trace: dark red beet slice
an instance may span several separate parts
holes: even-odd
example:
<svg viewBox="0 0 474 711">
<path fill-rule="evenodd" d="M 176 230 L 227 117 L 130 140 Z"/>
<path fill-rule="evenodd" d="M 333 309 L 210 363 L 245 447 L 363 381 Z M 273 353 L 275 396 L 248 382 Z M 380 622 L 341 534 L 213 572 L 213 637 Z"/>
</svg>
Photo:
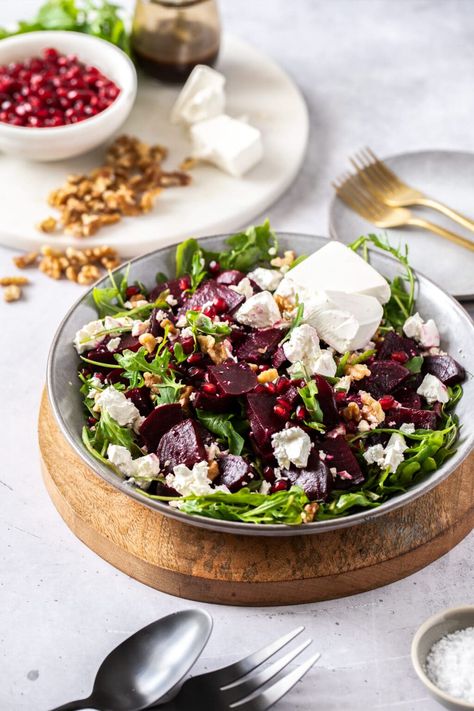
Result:
<svg viewBox="0 0 474 711">
<path fill-rule="evenodd" d="M 324 377 L 318 374 L 314 376 L 318 390 L 317 398 L 323 413 L 323 420 L 325 425 L 330 428 L 335 427 L 340 420 L 335 398 L 335 394 L 332 387 Z"/>
<path fill-rule="evenodd" d="M 359 389 L 367 391 L 376 398 L 378 398 L 385 394 L 389 394 L 407 378 L 411 376 L 411 372 L 399 363 L 394 361 L 377 361 L 370 365 L 371 375 L 365 378 L 359 382 Z"/>
<path fill-rule="evenodd" d="M 149 299 L 152 302 L 156 300 L 163 291 L 169 290 L 170 295 L 174 297 L 178 302 L 180 306 L 184 297 L 184 293 L 182 289 L 179 284 L 180 279 L 173 279 L 162 283 L 158 285 L 150 292 Z"/>
<path fill-rule="evenodd" d="M 215 480 L 215 484 L 227 486 L 233 492 L 237 491 L 244 487 L 251 480 L 252 476 L 251 467 L 243 457 L 230 454 L 220 458 L 218 462 L 220 471 L 219 477 Z"/>
<path fill-rule="evenodd" d="M 449 355 L 433 355 L 431 356 L 425 356 L 423 364 L 423 372 L 433 374 L 446 385 L 453 385 L 462 382 L 466 376 L 466 372 L 463 366 L 462 366 Z"/>
<path fill-rule="evenodd" d="M 236 286 L 246 275 L 242 272 L 238 270 L 228 270 L 224 271 L 216 277 L 216 283 L 228 286 L 232 285 Z"/>
<path fill-rule="evenodd" d="M 397 387 L 392 393 L 392 395 L 399 404 L 414 409 L 421 409 L 422 405 L 421 397 L 417 393 L 416 391 L 423 379 L 422 374 L 414 374 L 403 382 L 401 386 Z"/>
<path fill-rule="evenodd" d="M 121 339 L 120 344 L 116 352 L 122 352 L 125 350 L 130 350 L 136 353 L 140 349 L 141 345 L 139 341 L 139 338 L 130 334 L 125 334 Z"/>
<path fill-rule="evenodd" d="M 287 359 L 282 346 L 278 346 L 273 356 L 272 361 L 272 365 L 276 368 L 280 368 L 287 360 Z"/>
<path fill-rule="evenodd" d="M 206 453 L 204 446 L 200 428 L 197 422 L 190 419 L 186 419 L 170 428 L 161 438 L 157 450 L 157 454 L 163 466 L 171 471 L 175 465 L 182 464 L 191 467 L 198 462 L 206 460 Z"/>
<path fill-rule="evenodd" d="M 114 354 L 107 349 L 105 344 L 100 344 L 98 347 L 89 351 L 85 354 L 86 358 L 87 358 L 96 362 L 104 364 L 104 369 L 107 370 L 107 364 L 117 364 L 117 363 L 114 357 Z M 98 368 L 101 370 L 103 368 Z"/>
<path fill-rule="evenodd" d="M 245 363 L 226 362 L 219 365 L 209 366 L 208 371 L 210 380 L 216 384 L 225 395 L 238 396 L 246 394 L 255 388 L 258 383 L 256 373 Z"/>
<path fill-rule="evenodd" d="M 326 437 L 321 444 L 321 450 L 330 456 L 325 460 L 329 468 L 335 467 L 338 472 L 345 471 L 351 476 L 351 479 L 338 479 L 337 488 L 346 488 L 364 482 L 364 475 L 354 454 L 343 436 L 339 435 L 336 438 Z"/>
<path fill-rule="evenodd" d="M 153 403 L 151 399 L 149 390 L 144 387 L 139 388 L 134 388 L 126 392 L 125 393 L 125 397 L 131 400 L 142 416 L 147 416 L 153 409 Z"/>
<path fill-rule="evenodd" d="M 184 420 L 185 416 L 181 407 L 178 403 L 172 403 L 159 406 L 152 411 L 145 419 L 140 428 L 140 433 L 147 447 L 149 452 L 155 452 L 163 435 L 176 425 Z"/>
<path fill-rule="evenodd" d="M 415 409 L 404 407 L 400 407 L 398 408 L 394 408 L 386 412 L 385 425 L 398 427 L 400 425 L 404 423 L 413 423 L 416 429 L 436 429 L 437 423 L 437 417 L 435 411 Z"/>
<path fill-rule="evenodd" d="M 389 360 L 392 353 L 397 352 L 404 352 L 410 357 L 412 357 L 419 354 L 419 348 L 416 342 L 410 338 L 400 336 L 394 331 L 389 331 L 386 335 L 378 351 L 377 356 L 379 360 Z"/>
<path fill-rule="evenodd" d="M 233 409 L 235 402 L 234 398 L 231 396 L 224 395 L 218 392 L 215 394 L 208 394 L 201 390 L 197 390 L 195 399 L 194 399 L 193 404 L 195 408 L 217 413 L 221 413 L 228 412 Z"/>
<path fill-rule="evenodd" d="M 247 415 L 252 433 L 255 446 L 264 453 L 268 454 L 272 452 L 270 440 L 272 434 L 282 429 L 282 421 L 274 412 L 273 408 L 275 404 L 275 396 L 270 394 L 262 393 L 256 393 L 246 395 L 247 403 Z"/>
<path fill-rule="evenodd" d="M 205 305 L 217 298 L 221 298 L 225 300 L 229 311 L 235 310 L 243 301 L 244 297 L 226 286 L 218 283 L 214 280 L 208 280 L 199 287 L 194 294 L 185 299 L 182 312 L 189 310 L 199 310 Z"/>
<path fill-rule="evenodd" d="M 333 478 L 329 471 L 329 467 L 319 458 L 319 453 L 317 449 L 313 448 L 309 457 L 306 468 L 286 470 L 281 473 L 289 479 L 291 483 L 300 487 L 304 490 L 308 497 L 312 501 L 326 501 L 333 488 Z"/>
<path fill-rule="evenodd" d="M 163 330 L 160 325 L 161 319 L 157 317 L 157 314 L 162 313 L 163 309 L 154 308 L 151 313 L 150 318 L 150 331 L 155 337 L 163 335 Z"/>
<path fill-rule="evenodd" d="M 275 328 L 266 329 L 252 332 L 238 347 L 236 351 L 236 355 L 239 360 L 243 360 L 258 363 L 268 360 L 271 355 L 284 335 L 281 329 Z"/>
</svg>

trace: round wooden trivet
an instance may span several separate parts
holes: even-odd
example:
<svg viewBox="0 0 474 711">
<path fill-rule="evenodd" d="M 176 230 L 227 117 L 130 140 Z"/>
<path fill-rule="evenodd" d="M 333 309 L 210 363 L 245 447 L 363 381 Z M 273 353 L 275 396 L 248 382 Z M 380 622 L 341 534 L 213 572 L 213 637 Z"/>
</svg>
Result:
<svg viewBox="0 0 474 711">
<path fill-rule="evenodd" d="M 450 550 L 471 531 L 474 524 L 473 491 L 474 458 L 472 454 L 449 478 L 433 490 L 409 504 L 370 523 L 315 535 L 276 538 L 239 536 L 217 533 L 185 524 L 166 517 L 138 503 L 112 487 L 86 466 L 65 440 L 57 425 L 45 392 L 41 404 L 39 422 L 39 438 L 45 483 L 54 504 L 70 529 L 90 548 L 114 566 L 136 579 L 161 591 L 181 597 L 208 602 L 238 605 L 280 605 L 325 600 L 366 591 L 398 580 L 422 568 Z"/>
</svg>

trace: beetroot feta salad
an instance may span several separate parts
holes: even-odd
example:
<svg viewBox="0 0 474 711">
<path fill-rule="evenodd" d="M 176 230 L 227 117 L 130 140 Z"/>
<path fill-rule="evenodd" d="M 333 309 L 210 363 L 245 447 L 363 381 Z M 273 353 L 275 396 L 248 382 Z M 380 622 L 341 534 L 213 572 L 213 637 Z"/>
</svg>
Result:
<svg viewBox="0 0 474 711">
<path fill-rule="evenodd" d="M 435 321 L 415 311 L 415 278 L 405 254 L 374 235 L 364 236 L 348 247 L 333 241 L 306 258 L 289 251 L 280 254 L 276 235 L 267 222 L 230 237 L 226 251 L 211 253 L 192 238 L 177 247 L 175 277 L 158 274 L 156 286 L 130 283 L 126 272 L 110 274 L 110 286 L 92 290 L 99 317 L 78 331 L 74 342 L 81 359 L 79 374 L 87 419 L 82 438 L 89 452 L 149 498 L 164 501 L 191 515 L 263 524 L 298 524 L 342 516 L 377 506 L 413 485 L 440 466 L 454 451 L 459 428 L 453 410 L 462 393 L 463 368 L 440 348 L 440 337 Z M 399 260 L 403 273 L 389 282 L 367 262 L 368 246 L 386 250 Z"/>
</svg>

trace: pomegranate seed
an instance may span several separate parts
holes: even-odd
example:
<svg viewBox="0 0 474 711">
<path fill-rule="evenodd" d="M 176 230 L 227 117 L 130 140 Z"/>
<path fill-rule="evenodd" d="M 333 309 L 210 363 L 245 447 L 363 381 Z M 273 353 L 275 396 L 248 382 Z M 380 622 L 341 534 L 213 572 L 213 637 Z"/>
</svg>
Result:
<svg viewBox="0 0 474 711">
<path fill-rule="evenodd" d="M 285 407 L 279 404 L 276 404 L 273 408 L 274 413 L 279 417 L 285 420 L 289 420 L 290 411 Z"/>
<path fill-rule="evenodd" d="M 285 408 L 289 411 L 291 411 L 291 404 L 285 398 L 279 397 L 276 400 L 277 405 L 281 405 L 280 406 Z"/>
<path fill-rule="evenodd" d="M 271 492 L 271 493 L 275 493 L 279 491 L 287 490 L 288 488 L 288 481 L 285 479 L 279 479 L 272 485 Z"/>
<path fill-rule="evenodd" d="M 390 409 L 394 406 L 395 402 L 395 400 L 393 396 L 389 395 L 386 395 L 379 399 L 379 403 L 383 410 L 385 411 Z"/>
<path fill-rule="evenodd" d="M 52 48 L 48 48 L 43 51 L 43 55 L 46 60 L 55 61 L 57 60 L 59 55 L 56 49 Z"/>
<path fill-rule="evenodd" d="M 409 359 L 409 357 L 407 353 L 403 351 L 396 351 L 391 354 L 391 359 L 402 364 L 406 363 Z"/>
<path fill-rule="evenodd" d="M 267 364 L 261 364 L 258 366 L 258 370 L 261 372 L 263 372 L 269 369 L 271 367 Z"/>
<path fill-rule="evenodd" d="M 187 337 L 186 337 L 181 340 L 181 345 L 185 354 L 190 354 L 193 352 L 194 348 L 194 338 L 191 336 Z"/>
<path fill-rule="evenodd" d="M 140 289 L 136 286 L 133 285 L 126 288 L 126 295 L 127 299 L 130 299 L 131 297 L 136 295 L 140 293 Z"/>
<path fill-rule="evenodd" d="M 290 386 L 290 382 L 289 379 L 284 376 L 281 376 L 276 383 L 276 388 L 278 393 L 284 393 L 288 390 Z"/>
<path fill-rule="evenodd" d="M 215 260 L 211 260 L 211 262 L 209 264 L 209 270 L 212 274 L 216 274 L 219 273 L 220 269 L 220 263 Z"/>
<path fill-rule="evenodd" d="M 295 413 L 296 419 L 302 421 L 306 419 L 308 415 L 308 413 L 306 409 L 303 405 L 299 405 L 296 409 Z"/>
<path fill-rule="evenodd" d="M 217 392 L 217 387 L 214 383 L 207 382 L 202 385 L 202 391 L 210 395 L 215 395 Z"/>
<path fill-rule="evenodd" d="M 228 305 L 224 298 L 220 297 L 216 297 L 213 301 L 213 306 L 217 314 L 223 313 L 227 311 L 228 309 Z"/>
<path fill-rule="evenodd" d="M 346 393 L 342 391 L 340 391 L 335 393 L 335 398 L 337 403 L 342 403 L 346 401 Z"/>
<path fill-rule="evenodd" d="M 257 393 L 264 393 L 268 392 L 268 390 L 266 386 L 264 384 L 260 383 L 254 388 L 254 392 Z"/>
<path fill-rule="evenodd" d="M 276 386 L 273 382 L 269 382 L 264 385 L 264 386 L 267 392 L 274 394 L 276 393 Z"/>
<path fill-rule="evenodd" d="M 192 365 L 194 365 L 202 362 L 203 358 L 203 356 L 200 352 L 196 352 L 189 355 L 186 361 L 188 363 Z"/>
<path fill-rule="evenodd" d="M 262 475 L 263 473 L 263 477 L 267 482 L 272 483 L 275 481 L 275 474 L 273 468 L 270 466 L 266 466 L 263 470 Z"/>
<path fill-rule="evenodd" d="M 188 374 L 190 378 L 195 379 L 203 379 L 205 375 L 205 371 L 201 368 L 195 367 L 193 367 L 189 369 Z"/>
<path fill-rule="evenodd" d="M 88 424 L 90 428 L 96 424 L 96 421 L 94 417 L 91 416 L 87 418 Z"/>
<path fill-rule="evenodd" d="M 291 384 L 297 386 L 295 387 L 301 388 L 305 387 L 306 383 L 304 379 L 292 379 L 291 382 Z"/>
<path fill-rule="evenodd" d="M 181 291 L 185 291 L 189 289 L 191 285 L 191 281 L 189 276 L 184 276 L 179 279 L 179 280 L 178 284 Z"/>
<path fill-rule="evenodd" d="M 210 305 L 203 309 L 203 314 L 208 317 L 212 319 L 213 319 L 217 316 L 217 312 L 214 306 Z"/>
</svg>

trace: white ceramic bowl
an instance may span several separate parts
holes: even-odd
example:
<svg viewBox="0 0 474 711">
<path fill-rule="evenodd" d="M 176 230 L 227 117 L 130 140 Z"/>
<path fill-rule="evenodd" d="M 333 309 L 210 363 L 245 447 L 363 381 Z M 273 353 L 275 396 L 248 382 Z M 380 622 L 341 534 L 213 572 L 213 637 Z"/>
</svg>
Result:
<svg viewBox="0 0 474 711">
<path fill-rule="evenodd" d="M 44 31 L 28 33 L 0 40 L 0 65 L 21 61 L 40 54 L 45 48 L 52 47 L 65 54 L 76 54 L 81 61 L 95 66 L 109 78 L 115 82 L 121 91 L 116 100 L 101 113 L 77 123 L 58 127 L 37 128 L 33 127 L 19 127 L 0 122 L 0 151 L 13 154 L 18 157 L 38 161 L 57 161 L 82 154 L 98 146 L 109 139 L 117 131 L 127 118 L 135 100 L 137 88 L 137 77 L 134 65 L 127 55 L 118 48 L 106 41 L 82 33 L 63 31 Z"/>
<path fill-rule="evenodd" d="M 414 636 L 411 649 L 411 657 L 414 668 L 419 678 L 433 697 L 442 705 L 451 711 L 465 711 L 474 710 L 474 704 L 452 696 L 446 693 L 436 686 L 428 677 L 425 671 L 426 658 L 432 646 L 447 634 L 469 627 L 474 626 L 474 605 L 447 609 L 433 616 L 423 623 Z"/>
</svg>

